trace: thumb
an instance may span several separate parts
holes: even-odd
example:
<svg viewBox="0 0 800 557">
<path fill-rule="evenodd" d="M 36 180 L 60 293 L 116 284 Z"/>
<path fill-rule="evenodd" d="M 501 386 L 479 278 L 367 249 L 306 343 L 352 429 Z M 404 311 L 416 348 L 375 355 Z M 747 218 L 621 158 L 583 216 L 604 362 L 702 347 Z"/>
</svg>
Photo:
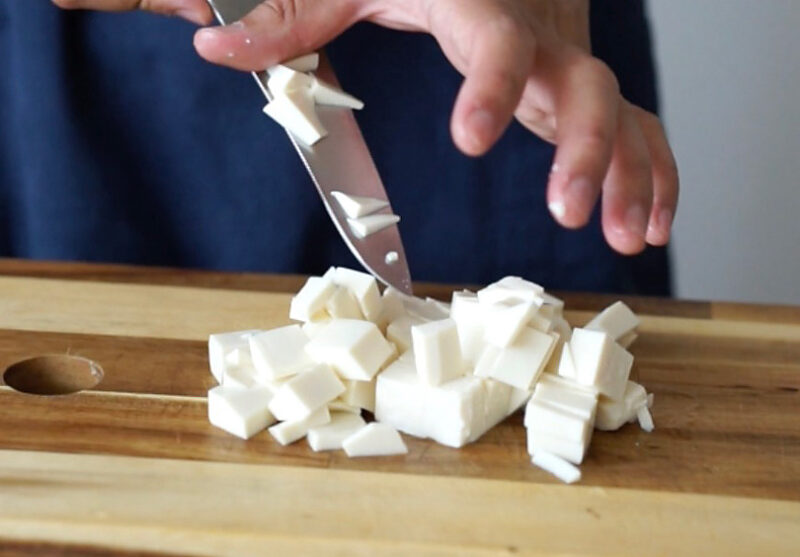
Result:
<svg viewBox="0 0 800 557">
<path fill-rule="evenodd" d="M 197 32 L 194 39 L 194 45 L 200 56 L 211 62 L 246 71 L 259 71 L 283 61 L 316 50 L 337 36 L 358 20 L 359 0 L 266 0 L 239 21 L 229 25 L 202 29 Z"/>
</svg>

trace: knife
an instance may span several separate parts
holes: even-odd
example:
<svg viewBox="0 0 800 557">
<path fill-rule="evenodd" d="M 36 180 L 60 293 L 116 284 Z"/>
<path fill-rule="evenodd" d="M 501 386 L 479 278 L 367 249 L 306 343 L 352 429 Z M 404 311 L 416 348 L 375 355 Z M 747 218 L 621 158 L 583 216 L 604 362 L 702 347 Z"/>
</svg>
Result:
<svg viewBox="0 0 800 557">
<path fill-rule="evenodd" d="M 350 195 L 374 198 L 390 203 L 387 194 L 352 111 L 346 108 L 317 106 L 318 117 L 329 135 L 311 147 L 301 144 L 288 132 L 289 137 L 311 177 L 334 224 L 347 245 L 361 264 L 379 280 L 407 294 L 412 294 L 411 278 L 403 245 L 397 225 L 386 227 L 364 238 L 357 238 L 350 229 L 343 211 L 331 193 L 337 191 Z M 259 4 L 262 0 L 207 0 L 219 22 L 223 24 L 230 24 L 241 19 Z M 322 53 L 316 74 L 319 78 L 338 88 L 339 83 L 326 56 Z M 255 80 L 269 102 L 273 99 L 267 85 L 267 72 L 251 72 Z M 390 204 L 379 213 L 393 213 Z"/>
</svg>

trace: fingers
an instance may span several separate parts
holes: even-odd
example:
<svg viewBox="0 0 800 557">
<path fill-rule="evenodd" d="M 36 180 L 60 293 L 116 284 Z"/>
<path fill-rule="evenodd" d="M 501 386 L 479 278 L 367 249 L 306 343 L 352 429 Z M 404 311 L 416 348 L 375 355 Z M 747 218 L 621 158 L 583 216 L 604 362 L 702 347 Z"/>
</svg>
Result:
<svg viewBox="0 0 800 557">
<path fill-rule="evenodd" d="M 459 149 L 469 156 L 482 155 L 495 143 L 511 121 L 518 105 L 534 60 L 535 42 L 531 31 L 521 26 L 509 16 L 496 16 L 475 25 L 478 35 L 469 39 L 473 41 L 468 49 L 466 77 L 457 98 L 451 122 L 451 129 L 454 141 Z"/>
<path fill-rule="evenodd" d="M 199 54 L 208 61 L 247 71 L 261 70 L 287 59 L 310 52 L 322 46 L 334 38 L 357 20 L 358 2 L 354 0 L 266 0 L 238 22 L 226 26 L 201 29 L 195 34 L 194 45 Z"/>
<path fill-rule="evenodd" d="M 198 24 L 203 25 L 210 23 L 212 19 L 211 10 L 205 0 L 52 0 L 55 5 L 63 9 L 88 9 L 106 11 L 123 11 L 139 9 L 150 11 L 166 15 L 178 16 Z"/>
<path fill-rule="evenodd" d="M 585 225 L 589 220 L 610 164 L 616 138 L 620 97 L 617 83 L 611 71 L 599 60 L 580 54 L 573 54 L 570 62 L 559 64 L 557 71 L 563 75 L 557 82 L 555 110 L 557 123 L 556 138 L 557 149 L 548 186 L 548 207 L 558 222 L 567 227 L 576 228 Z"/>
<path fill-rule="evenodd" d="M 617 137 L 610 166 L 603 185 L 602 214 L 602 222 L 604 234 L 609 245 L 620 253 L 631 255 L 641 252 L 644 248 L 653 197 L 653 185 L 651 159 L 643 133 L 630 106 L 626 103 L 621 105 L 618 123 Z"/>
<path fill-rule="evenodd" d="M 646 239 L 648 244 L 659 246 L 668 243 L 679 196 L 679 180 L 676 162 L 659 119 L 654 115 L 638 107 L 631 105 L 632 110 L 643 133 L 644 139 L 648 147 L 652 164 L 652 175 L 654 200 L 650 214 Z"/>
</svg>

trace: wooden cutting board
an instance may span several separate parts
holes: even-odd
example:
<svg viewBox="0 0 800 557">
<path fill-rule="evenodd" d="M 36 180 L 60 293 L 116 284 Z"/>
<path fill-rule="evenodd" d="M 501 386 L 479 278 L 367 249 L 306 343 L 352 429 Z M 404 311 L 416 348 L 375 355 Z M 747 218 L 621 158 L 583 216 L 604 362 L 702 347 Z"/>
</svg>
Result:
<svg viewBox="0 0 800 557">
<path fill-rule="evenodd" d="M 634 346 L 634 377 L 655 394 L 655 432 L 649 435 L 632 424 L 615 433 L 596 432 L 578 485 L 564 486 L 529 464 L 521 415 L 514 415 L 474 444 L 459 451 L 408 437 L 408 456 L 348 460 L 341 452 L 313 453 L 304 441 L 282 448 L 265 432 L 244 442 L 208 425 L 204 395 L 213 382 L 207 368 L 205 339 L 210 332 L 279 326 L 288 322 L 289 291 L 297 288 L 300 278 L 0 261 L 0 372 L 19 361 L 42 354 L 82 355 L 101 365 L 105 376 L 95 388 L 59 397 L 24 394 L 0 383 L 0 555 L 85 555 L 170 554 L 193 555 L 637 555 L 800 555 L 800 308 L 681 302 L 636 298 L 626 300 L 643 316 L 640 338 Z M 580 325 L 611 298 L 567 294 L 568 320 Z M 427 285 L 425 292 L 442 294 L 448 290 Z"/>
</svg>

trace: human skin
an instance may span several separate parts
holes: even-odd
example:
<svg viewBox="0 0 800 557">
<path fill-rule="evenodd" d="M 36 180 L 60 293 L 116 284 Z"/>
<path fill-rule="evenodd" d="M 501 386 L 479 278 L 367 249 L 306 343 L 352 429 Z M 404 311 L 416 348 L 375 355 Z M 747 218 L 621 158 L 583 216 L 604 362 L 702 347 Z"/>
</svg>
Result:
<svg viewBox="0 0 800 557">
<path fill-rule="evenodd" d="M 606 65 L 591 55 L 589 35 L 589 0 L 266 0 L 235 24 L 199 29 L 193 41 L 199 55 L 211 62 L 244 71 L 259 70 L 320 48 L 358 21 L 370 21 L 390 28 L 433 34 L 450 62 L 465 78 L 452 112 L 451 131 L 456 146 L 467 155 L 480 156 L 490 149 L 514 118 L 536 135 L 557 146 L 547 189 L 548 206 L 555 220 L 570 229 L 584 226 L 600 198 L 603 229 L 607 242 L 622 254 L 636 254 L 648 244 L 661 246 L 668 242 L 678 199 L 679 183 L 676 164 L 659 118 L 622 98 L 616 78 Z M 212 23 L 212 14 L 205 0 L 52 0 L 64 9 L 93 9 L 113 11 L 139 9 L 179 16 L 204 26 Z"/>
</svg>

